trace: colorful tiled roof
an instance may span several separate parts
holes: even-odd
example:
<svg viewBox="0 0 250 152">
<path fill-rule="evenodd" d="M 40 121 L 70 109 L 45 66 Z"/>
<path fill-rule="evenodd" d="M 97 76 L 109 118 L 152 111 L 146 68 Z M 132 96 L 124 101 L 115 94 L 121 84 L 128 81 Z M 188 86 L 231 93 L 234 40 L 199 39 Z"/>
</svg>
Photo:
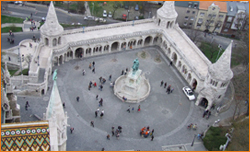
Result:
<svg viewBox="0 0 250 152">
<path fill-rule="evenodd" d="M 226 2 L 212 1 L 200 1 L 199 9 L 208 10 L 208 7 L 211 6 L 212 3 L 214 3 L 214 4 L 219 6 L 220 10 L 220 12 L 227 12 L 227 3 Z"/>
<path fill-rule="evenodd" d="M 1 150 L 4 151 L 50 151 L 50 142 L 49 129 L 49 125 L 48 121 L 38 121 L 34 122 L 16 123 L 5 124 L 2 124 L 1 129 Z"/>
</svg>

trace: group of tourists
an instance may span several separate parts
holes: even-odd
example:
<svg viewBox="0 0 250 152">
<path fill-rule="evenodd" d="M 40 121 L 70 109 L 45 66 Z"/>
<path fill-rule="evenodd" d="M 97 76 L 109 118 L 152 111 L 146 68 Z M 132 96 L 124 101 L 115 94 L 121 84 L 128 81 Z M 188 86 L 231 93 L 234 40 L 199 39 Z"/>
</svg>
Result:
<svg viewBox="0 0 250 152">
<path fill-rule="evenodd" d="M 150 129 L 149 125 L 146 129 L 146 127 L 141 128 L 140 132 L 140 136 L 145 137 L 143 138 L 148 138 L 146 137 L 151 136 L 151 141 L 153 141 L 154 137 L 153 133 L 154 135 L 154 130 L 153 128 L 151 132 Z"/>
<path fill-rule="evenodd" d="M 161 88 L 164 84 L 164 88 L 166 88 L 167 87 L 166 92 L 169 94 L 173 92 L 174 88 L 172 87 L 170 86 L 172 85 L 168 85 L 168 88 L 167 86 L 167 82 L 164 83 L 163 79 L 160 84 Z"/>
</svg>

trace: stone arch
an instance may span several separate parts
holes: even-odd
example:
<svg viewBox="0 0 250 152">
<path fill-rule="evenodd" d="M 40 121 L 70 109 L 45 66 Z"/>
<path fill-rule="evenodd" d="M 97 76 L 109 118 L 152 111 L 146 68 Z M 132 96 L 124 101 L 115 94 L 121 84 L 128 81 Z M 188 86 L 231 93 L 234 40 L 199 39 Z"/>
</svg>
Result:
<svg viewBox="0 0 250 152">
<path fill-rule="evenodd" d="M 41 95 L 44 95 L 45 92 L 43 88 L 41 91 Z"/>
<path fill-rule="evenodd" d="M 189 84 L 192 78 L 191 74 L 189 73 L 188 74 L 187 81 Z"/>
<path fill-rule="evenodd" d="M 104 46 L 104 51 L 109 50 L 109 45 L 105 45 L 107 46 Z"/>
<path fill-rule="evenodd" d="M 194 78 L 193 77 L 192 84 L 192 89 L 195 90 L 197 86 L 197 80 Z"/>
<path fill-rule="evenodd" d="M 58 40 L 58 45 L 62 44 L 61 43 L 61 37 L 59 37 Z"/>
<path fill-rule="evenodd" d="M 171 54 L 171 49 L 169 47 L 167 51 L 168 56 L 172 55 Z"/>
<path fill-rule="evenodd" d="M 103 51 L 102 50 L 102 46 L 99 47 L 99 52 Z"/>
<path fill-rule="evenodd" d="M 160 26 L 161 20 L 160 18 L 158 21 L 158 26 Z"/>
<path fill-rule="evenodd" d="M 144 42 L 144 46 L 150 45 L 152 38 L 153 37 L 149 36 L 147 37 L 146 37 Z"/>
<path fill-rule="evenodd" d="M 174 27 L 173 26 L 173 22 L 174 22 L 173 20 L 170 24 L 170 28 Z"/>
<path fill-rule="evenodd" d="M 55 37 L 53 40 L 53 44 L 52 42 L 53 46 L 53 47 L 57 45 L 57 39 Z"/>
<path fill-rule="evenodd" d="M 177 59 L 177 54 L 174 52 L 173 51 L 171 59 L 174 65 L 176 65 Z"/>
<path fill-rule="evenodd" d="M 185 65 L 183 65 L 182 68 L 182 73 L 185 75 L 187 73 L 187 69 Z"/>
<path fill-rule="evenodd" d="M 170 21 L 167 22 L 167 27 L 165 28 L 169 28 L 170 24 Z"/>
<path fill-rule="evenodd" d="M 48 46 L 49 44 L 49 39 L 47 38 L 45 38 L 45 45 Z"/>
<path fill-rule="evenodd" d="M 143 41 L 141 38 L 139 41 L 138 39 L 137 46 L 141 46 L 142 45 L 142 41 Z"/>
<path fill-rule="evenodd" d="M 70 55 L 70 52 L 67 52 L 67 57 L 71 56 Z"/>
<path fill-rule="evenodd" d="M 157 44 L 159 39 L 159 38 L 160 37 L 156 36 L 153 41 L 153 44 Z"/>
<path fill-rule="evenodd" d="M 70 51 L 70 52 L 69 56 L 73 58 L 73 51 Z"/>
<path fill-rule="evenodd" d="M 55 56 L 54 59 L 54 65 L 58 65 L 59 60 L 58 62 L 58 56 Z"/>
<path fill-rule="evenodd" d="M 126 49 L 126 44 L 128 43 L 124 42 L 121 44 L 121 49 L 125 49 L 124 50 Z"/>
<path fill-rule="evenodd" d="M 182 65 L 181 61 L 179 61 L 177 67 L 180 69 Z"/>
<path fill-rule="evenodd" d="M 162 37 L 160 37 L 158 41 L 159 44 L 161 44 L 163 40 L 162 41 Z"/>
<path fill-rule="evenodd" d="M 77 48 L 75 52 L 75 57 L 82 58 L 83 54 L 83 48 Z"/>
<path fill-rule="evenodd" d="M 166 41 L 163 42 L 163 46 L 166 50 L 168 47 L 168 46 L 166 42 Z"/>
<path fill-rule="evenodd" d="M 199 106 L 201 106 L 205 108 L 207 108 L 208 104 L 208 100 L 205 98 L 201 98 L 200 103 L 199 101 Z"/>
<path fill-rule="evenodd" d="M 62 64 L 63 62 L 63 55 L 60 55 L 59 60 L 59 64 Z"/>
<path fill-rule="evenodd" d="M 86 55 L 91 55 L 91 48 L 87 48 L 85 52 Z"/>
<path fill-rule="evenodd" d="M 114 42 L 111 46 L 111 51 L 117 51 L 119 46 L 119 42 Z"/>
</svg>

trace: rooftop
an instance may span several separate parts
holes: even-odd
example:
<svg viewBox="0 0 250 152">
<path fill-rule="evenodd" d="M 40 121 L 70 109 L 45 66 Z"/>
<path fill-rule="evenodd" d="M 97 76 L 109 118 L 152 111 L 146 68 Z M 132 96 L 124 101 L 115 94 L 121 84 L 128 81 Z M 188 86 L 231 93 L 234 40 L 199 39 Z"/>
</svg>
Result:
<svg viewBox="0 0 250 152">
<path fill-rule="evenodd" d="M 211 1 L 200 1 L 200 3 L 199 8 L 204 10 L 208 10 L 208 7 L 211 6 L 212 3 L 214 3 L 214 4 L 219 6 L 220 10 L 220 12 L 227 12 L 227 3 L 225 2 Z"/>
</svg>

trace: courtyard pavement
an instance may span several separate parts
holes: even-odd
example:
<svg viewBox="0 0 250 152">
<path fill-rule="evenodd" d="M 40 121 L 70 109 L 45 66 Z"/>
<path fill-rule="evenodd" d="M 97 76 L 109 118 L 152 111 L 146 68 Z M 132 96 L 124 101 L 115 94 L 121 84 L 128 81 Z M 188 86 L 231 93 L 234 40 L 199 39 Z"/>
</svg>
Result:
<svg viewBox="0 0 250 152">
<path fill-rule="evenodd" d="M 196 138 L 193 146 L 191 146 L 194 136 L 206 130 L 208 126 L 213 124 L 215 120 L 230 117 L 232 109 L 216 117 L 213 110 L 209 120 L 202 118 L 204 108 L 199 106 L 195 106 L 194 101 L 189 101 L 182 92 L 182 87 L 187 85 L 186 82 L 175 68 L 169 65 L 169 61 L 163 54 L 158 47 L 143 48 L 109 54 L 81 59 L 72 60 L 59 66 L 54 66 L 53 70 L 58 69 L 57 73 L 57 84 L 61 96 L 62 102 L 65 102 L 69 126 L 67 132 L 67 150 L 74 151 L 100 151 L 103 147 L 107 151 L 133 150 L 150 151 L 204 151 L 206 150 L 201 141 Z M 134 58 L 139 58 L 140 65 L 139 67 L 149 80 L 151 87 L 151 92 L 147 99 L 137 104 L 124 103 L 113 94 L 113 89 L 109 87 L 110 81 L 108 81 L 109 74 L 112 74 L 112 82 L 121 75 L 121 71 L 132 67 Z M 21 121 L 34 121 L 38 120 L 34 115 L 42 117 L 46 110 L 52 88 L 52 76 L 50 76 L 49 90 L 47 94 L 41 97 L 19 97 L 17 102 L 21 107 Z M 99 85 L 99 77 L 103 76 L 107 80 L 102 91 L 97 88 L 92 88 L 89 92 L 88 87 L 89 82 L 95 80 Z M 139 135 L 139 130 L 144 127 L 150 126 L 150 130 L 154 129 L 154 139 L 152 142 L 149 138 L 144 138 Z M 110 140 L 106 139 L 107 134 L 112 135 L 111 130 L 111 126 L 117 127 L 121 125 L 123 129 L 119 139 L 111 136 Z M 105 111 L 102 119 L 98 116 L 96 119 L 94 112 L 98 107 L 100 98 L 103 98 L 104 104 L 100 109 Z M 173 93 L 167 94 L 165 89 L 160 86 L 161 79 L 169 84 L 174 88 Z M 88 67 L 89 63 L 95 61 L 95 65 L 96 73 L 92 73 Z M 188 130 L 187 127 L 191 123 L 198 124 L 198 130 Z M 144 59 L 137 54 L 144 50 L 148 56 Z M 129 105 L 135 108 L 134 112 L 129 113 L 126 111 Z M 26 101 L 28 101 L 31 107 L 26 111 L 24 107 Z M 230 93 L 230 89 L 228 89 L 224 100 L 228 100 Z M 140 112 L 135 111 L 139 105 L 142 107 Z M 95 128 L 90 126 L 90 121 L 94 121 Z M 161 62 L 156 62 L 155 58 L 160 56 Z M 70 132 L 70 127 L 74 127 L 73 135 Z M 80 96 L 80 102 L 76 101 L 76 96 Z M 86 71 L 86 75 L 82 75 L 83 68 Z M 96 100 L 96 95 L 99 95 L 99 100 Z M 74 68 L 79 65 L 79 69 Z"/>
</svg>

